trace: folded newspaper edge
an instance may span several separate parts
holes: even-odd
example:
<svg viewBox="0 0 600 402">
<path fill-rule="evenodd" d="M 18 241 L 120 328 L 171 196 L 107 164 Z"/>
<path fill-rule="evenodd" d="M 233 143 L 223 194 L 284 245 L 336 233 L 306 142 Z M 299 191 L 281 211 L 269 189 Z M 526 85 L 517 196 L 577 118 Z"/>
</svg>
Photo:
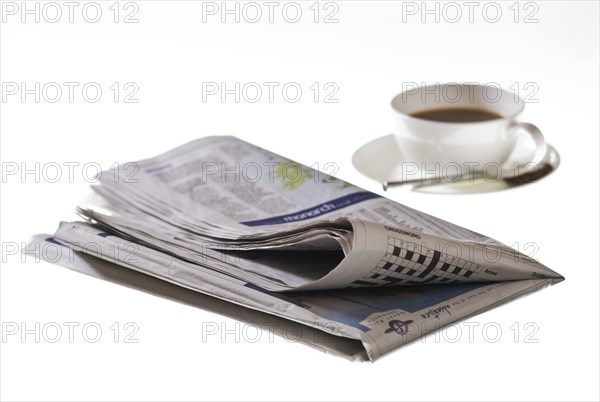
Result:
<svg viewBox="0 0 600 402">
<path fill-rule="evenodd" d="M 56 263 L 100 277 L 95 267 L 121 266 L 185 288 L 295 323 L 308 334 L 299 341 L 357 360 L 374 360 L 396 348 L 444 326 L 489 309 L 524 294 L 564 280 L 562 276 L 534 260 L 494 240 L 371 193 L 233 137 L 208 137 L 191 142 L 155 158 L 123 165 L 103 173 L 94 189 L 102 198 L 104 204 L 78 208 L 85 222 L 62 222 L 54 236 L 39 235 L 31 240 L 27 253 L 48 260 L 41 247 L 55 247 L 62 257 Z"/>
</svg>

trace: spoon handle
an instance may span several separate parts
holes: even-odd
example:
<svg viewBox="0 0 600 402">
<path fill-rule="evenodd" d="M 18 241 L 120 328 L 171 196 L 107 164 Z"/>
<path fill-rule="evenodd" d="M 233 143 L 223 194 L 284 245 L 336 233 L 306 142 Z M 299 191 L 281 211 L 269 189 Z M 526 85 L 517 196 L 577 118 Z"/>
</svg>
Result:
<svg viewBox="0 0 600 402">
<path fill-rule="evenodd" d="M 483 177 L 483 173 L 475 170 L 472 174 L 468 174 L 450 177 L 435 177 L 411 179 L 396 181 L 385 181 L 382 183 L 384 192 L 385 191 L 392 187 L 410 186 L 412 189 L 429 185 L 444 184 L 450 184 L 467 181 L 473 181 Z"/>
</svg>

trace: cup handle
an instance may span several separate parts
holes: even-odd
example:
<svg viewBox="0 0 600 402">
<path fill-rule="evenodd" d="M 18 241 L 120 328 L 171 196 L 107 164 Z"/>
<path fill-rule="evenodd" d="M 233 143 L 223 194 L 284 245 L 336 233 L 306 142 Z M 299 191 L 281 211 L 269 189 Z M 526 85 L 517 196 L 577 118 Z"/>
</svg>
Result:
<svg viewBox="0 0 600 402">
<path fill-rule="evenodd" d="M 547 144 L 543 135 L 540 129 L 536 126 L 530 123 L 520 122 L 515 122 L 512 127 L 513 130 L 522 130 L 526 132 L 534 141 L 535 145 L 535 150 L 531 160 L 528 164 L 533 164 L 536 168 L 540 167 L 546 156 L 547 152 Z"/>
</svg>

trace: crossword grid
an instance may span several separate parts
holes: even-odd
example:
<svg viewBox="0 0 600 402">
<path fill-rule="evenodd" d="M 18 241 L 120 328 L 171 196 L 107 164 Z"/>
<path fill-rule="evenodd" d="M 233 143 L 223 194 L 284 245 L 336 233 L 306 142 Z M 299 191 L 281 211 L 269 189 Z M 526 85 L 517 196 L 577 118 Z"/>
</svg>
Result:
<svg viewBox="0 0 600 402">
<path fill-rule="evenodd" d="M 386 254 L 374 269 L 366 276 L 352 283 L 358 286 L 371 286 L 376 285 L 383 286 L 401 283 L 418 283 L 441 282 L 450 283 L 462 281 L 466 278 L 470 280 L 476 280 L 481 270 L 482 266 L 460 258 L 410 242 L 389 236 Z"/>
</svg>

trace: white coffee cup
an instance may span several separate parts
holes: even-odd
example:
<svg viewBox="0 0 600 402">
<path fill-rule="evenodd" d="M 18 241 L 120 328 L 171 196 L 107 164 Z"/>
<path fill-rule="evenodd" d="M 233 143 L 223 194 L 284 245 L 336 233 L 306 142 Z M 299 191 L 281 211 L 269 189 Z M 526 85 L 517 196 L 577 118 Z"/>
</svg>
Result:
<svg viewBox="0 0 600 402">
<path fill-rule="evenodd" d="M 426 170 L 441 169 L 450 164 L 475 170 L 483 170 L 491 164 L 501 166 L 506 163 L 516 144 L 520 132 L 529 134 L 535 143 L 535 150 L 529 163 L 539 164 L 545 156 L 547 147 L 542 133 L 537 127 L 529 123 L 517 122 L 517 116 L 524 110 L 525 102 L 513 93 L 493 86 L 466 84 L 437 84 L 412 89 L 395 96 L 391 103 L 394 114 L 394 134 L 404 162 L 418 163 Z M 497 119 L 472 122 L 453 122 L 429 120 L 412 116 L 414 114 L 429 110 L 450 108 L 483 110 L 499 115 Z"/>
</svg>

